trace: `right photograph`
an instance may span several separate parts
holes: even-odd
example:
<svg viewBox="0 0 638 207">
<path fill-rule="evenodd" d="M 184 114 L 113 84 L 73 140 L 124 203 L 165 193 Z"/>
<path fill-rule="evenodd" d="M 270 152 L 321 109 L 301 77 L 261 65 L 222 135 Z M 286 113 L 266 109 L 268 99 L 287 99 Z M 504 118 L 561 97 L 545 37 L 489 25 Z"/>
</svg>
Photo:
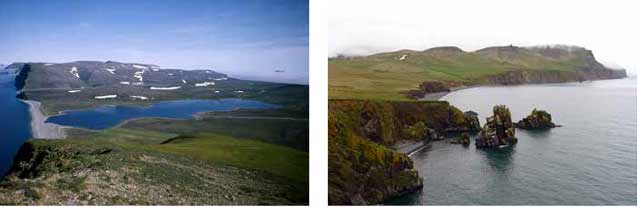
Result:
<svg viewBox="0 0 638 207">
<path fill-rule="evenodd" d="M 332 3 L 328 14 L 329 52 L 328 68 L 329 90 L 328 115 L 328 197 L 330 205 L 636 205 L 637 83 L 638 60 L 635 56 L 635 31 L 629 28 L 635 16 L 629 1 L 619 1 L 614 4 L 583 2 L 515 1 L 365 1 L 340 1 Z"/>
</svg>

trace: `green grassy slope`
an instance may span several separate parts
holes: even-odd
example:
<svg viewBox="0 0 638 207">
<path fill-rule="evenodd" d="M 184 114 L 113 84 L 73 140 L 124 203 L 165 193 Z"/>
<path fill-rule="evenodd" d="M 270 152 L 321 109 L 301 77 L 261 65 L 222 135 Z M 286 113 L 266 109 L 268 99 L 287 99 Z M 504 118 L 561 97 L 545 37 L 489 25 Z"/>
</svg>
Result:
<svg viewBox="0 0 638 207">
<path fill-rule="evenodd" d="M 238 138 L 215 134 L 200 133 L 183 136 L 167 133 L 118 128 L 94 132 L 80 130 L 71 130 L 72 138 L 61 140 L 31 140 L 27 145 L 33 146 L 31 152 L 35 152 L 36 156 L 21 155 L 22 159 L 28 159 L 21 168 L 13 169 L 12 174 L 0 184 L 0 203 L 7 204 L 102 204 L 110 205 L 117 204 L 196 204 L 303 204 L 308 202 L 308 153 L 295 149 L 252 139 Z"/>
<path fill-rule="evenodd" d="M 487 48 L 473 52 L 465 52 L 453 47 L 434 48 L 423 51 L 402 50 L 393 52 L 381 53 L 363 57 L 349 58 L 338 58 L 329 60 L 329 95 L 331 99 L 371 99 L 404 100 L 408 99 L 402 92 L 417 88 L 419 84 L 425 81 L 440 81 L 446 83 L 449 87 L 466 86 L 490 83 L 489 77 L 503 74 L 513 71 L 523 71 L 531 73 L 535 73 L 548 71 L 566 76 L 564 81 L 573 81 L 580 77 L 580 71 L 584 69 L 601 70 L 607 70 L 603 66 L 596 62 L 590 51 L 583 48 L 573 48 L 569 50 L 557 48 L 525 48 L 509 46 Z"/>
<path fill-rule="evenodd" d="M 287 112 L 284 110 L 239 110 L 241 111 L 219 112 L 211 112 L 201 115 L 196 119 L 182 120 L 151 118 L 132 120 L 122 125 L 122 128 L 130 129 L 149 130 L 178 134 L 188 134 L 193 132 L 210 133 L 242 138 L 254 139 L 282 145 L 298 149 L 304 151 L 308 151 L 308 139 L 309 135 L 307 113 L 305 113 L 306 117 L 295 117 L 301 113 Z"/>
</svg>

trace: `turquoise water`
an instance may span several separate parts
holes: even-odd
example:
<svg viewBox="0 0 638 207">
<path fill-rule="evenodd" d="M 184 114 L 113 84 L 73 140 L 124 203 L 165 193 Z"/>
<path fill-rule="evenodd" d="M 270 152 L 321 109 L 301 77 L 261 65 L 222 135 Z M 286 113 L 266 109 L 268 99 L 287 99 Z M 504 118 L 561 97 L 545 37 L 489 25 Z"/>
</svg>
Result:
<svg viewBox="0 0 638 207">
<path fill-rule="evenodd" d="M 24 141 L 31 137 L 30 126 L 30 116 L 28 110 L 28 106 L 24 103 L 15 98 L 16 92 L 14 85 L 15 76 L 6 74 L 0 74 L 0 118 L 0 144 L 0 178 L 6 172 L 11 164 L 15 154 Z"/>
<path fill-rule="evenodd" d="M 472 110 L 479 113 L 481 124 L 485 123 L 485 117 L 490 115 L 494 104 L 506 104 L 512 113 L 513 120 L 519 120 L 528 114 L 534 107 L 546 110 L 551 113 L 555 123 L 563 125 L 563 127 L 542 131 L 515 130 L 519 143 L 513 147 L 494 150 L 479 150 L 474 147 L 474 143 L 469 147 L 449 144 L 444 141 L 434 142 L 432 146 L 411 156 L 414 161 L 415 167 L 424 177 L 424 187 L 422 191 L 414 193 L 390 201 L 386 204 L 411 205 L 636 205 L 636 148 L 637 144 L 636 125 L 636 78 L 577 83 L 517 86 L 509 87 L 480 87 L 453 92 L 442 98 L 462 110 Z"/>
<path fill-rule="evenodd" d="M 92 129 L 104 129 L 109 128 L 121 123 L 126 120 L 131 119 L 145 117 L 156 117 L 167 118 L 188 119 L 192 118 L 195 114 L 208 111 L 228 111 L 241 108 L 246 109 L 255 109 L 274 108 L 278 106 L 257 101 L 240 99 L 222 99 L 218 100 L 189 100 L 167 101 L 156 103 L 149 107 L 123 106 L 104 106 L 83 110 L 76 110 L 66 111 L 61 115 L 49 117 L 46 122 L 54 123 L 59 125 Z"/>
</svg>

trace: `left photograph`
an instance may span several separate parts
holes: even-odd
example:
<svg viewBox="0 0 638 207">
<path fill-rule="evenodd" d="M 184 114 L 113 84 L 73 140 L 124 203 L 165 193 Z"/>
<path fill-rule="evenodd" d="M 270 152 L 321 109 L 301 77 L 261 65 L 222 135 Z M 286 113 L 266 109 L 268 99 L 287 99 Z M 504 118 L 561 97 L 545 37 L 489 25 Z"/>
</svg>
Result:
<svg viewBox="0 0 638 207">
<path fill-rule="evenodd" d="M 309 199 L 309 106 L 308 65 L 309 45 L 308 0 L 265 1 L 180 1 L 158 0 L 125 1 L 5 0 L 0 2 L 0 26 L 4 29 L 0 38 L 0 147 L 0 205 L 308 205 Z"/>
</svg>

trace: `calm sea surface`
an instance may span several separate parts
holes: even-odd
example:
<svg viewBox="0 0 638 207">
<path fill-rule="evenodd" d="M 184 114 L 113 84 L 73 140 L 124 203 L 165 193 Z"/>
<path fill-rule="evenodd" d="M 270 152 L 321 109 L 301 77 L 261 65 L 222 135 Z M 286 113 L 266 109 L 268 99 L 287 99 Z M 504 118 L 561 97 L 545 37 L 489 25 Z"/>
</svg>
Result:
<svg viewBox="0 0 638 207">
<path fill-rule="evenodd" d="M 481 124 L 485 124 L 485 117 L 492 115 L 492 107 L 496 104 L 505 104 L 511 111 L 513 120 L 520 120 L 535 108 L 546 110 L 551 113 L 555 123 L 563 125 L 563 127 L 542 131 L 515 130 L 519 141 L 514 147 L 493 150 L 479 150 L 474 147 L 474 139 L 469 147 L 449 144 L 444 141 L 435 142 L 432 146 L 411 156 L 414 161 L 415 167 L 424 177 L 424 187 L 422 191 L 410 194 L 386 203 L 398 205 L 609 205 L 636 205 L 636 160 L 637 156 L 636 101 L 636 77 L 619 80 L 611 80 L 576 83 L 518 86 L 508 87 L 480 87 L 453 92 L 442 98 L 462 110 L 472 110 L 479 113 Z"/>
<path fill-rule="evenodd" d="M 11 164 L 13 157 L 22 143 L 30 137 L 31 137 L 30 126 L 30 116 L 28 110 L 28 105 L 15 99 L 16 93 L 14 85 L 14 75 L 0 74 L 0 178 L 5 173 Z"/>
<path fill-rule="evenodd" d="M 256 109 L 273 108 L 277 106 L 257 101 L 238 99 L 222 99 L 218 100 L 190 100 L 168 101 L 160 102 L 149 107 L 123 106 L 103 106 L 85 110 L 75 110 L 67 111 L 61 115 L 50 117 L 45 121 L 61 125 L 91 129 L 104 129 L 112 127 L 129 119 L 144 117 L 157 117 L 168 118 L 189 119 L 199 112 L 214 111 L 228 111 L 240 108 L 249 109 Z"/>
</svg>

